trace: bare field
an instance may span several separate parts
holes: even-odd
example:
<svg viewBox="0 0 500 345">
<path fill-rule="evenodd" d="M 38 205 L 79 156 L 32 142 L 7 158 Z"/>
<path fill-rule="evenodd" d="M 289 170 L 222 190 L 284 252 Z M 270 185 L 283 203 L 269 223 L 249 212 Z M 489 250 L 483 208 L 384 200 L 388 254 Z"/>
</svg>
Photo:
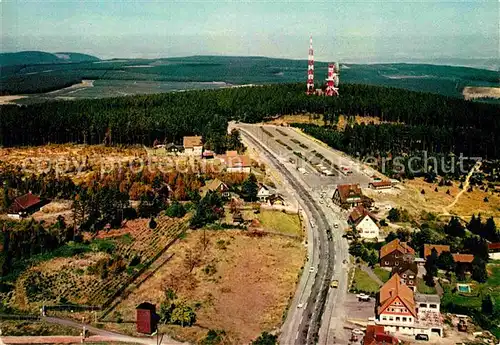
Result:
<svg viewBox="0 0 500 345">
<path fill-rule="evenodd" d="M 14 95 L 8 95 L 4 96 L 0 96 L 0 105 L 11 104 L 15 104 L 13 101 L 20 99 L 26 98 L 28 96 Z"/>
<path fill-rule="evenodd" d="M 500 88 L 498 87 L 465 87 L 462 92 L 465 99 L 468 100 L 479 98 L 500 98 Z"/>
<path fill-rule="evenodd" d="M 287 305 L 295 290 L 299 271 L 303 264 L 306 253 L 300 241 L 276 236 L 251 237 L 249 233 L 242 231 L 206 231 L 207 245 L 203 250 L 203 230 L 189 232 L 186 237 L 175 244 L 170 250 L 174 255 L 170 262 L 161 268 L 147 281 L 118 306 L 116 310 L 127 319 L 135 316 L 135 308 L 140 302 L 148 301 L 159 306 L 164 297 L 165 290 L 171 287 L 176 293 L 178 298 L 186 300 L 189 304 L 196 306 L 197 322 L 193 327 L 183 328 L 172 326 L 167 327 L 174 337 L 194 343 L 203 338 L 209 329 L 224 329 L 234 344 L 247 343 L 265 330 L 271 330 L 280 326 Z M 191 271 L 188 256 L 195 256 L 198 263 Z M 206 273 L 206 267 L 214 267 L 213 273 Z"/>
<path fill-rule="evenodd" d="M 374 199 L 377 204 L 393 207 L 401 207 L 408 210 L 413 216 L 418 217 L 424 212 L 431 212 L 437 215 L 456 215 L 466 220 L 474 214 L 481 213 L 483 217 L 494 217 L 500 220 L 500 211 L 497 206 L 500 205 L 500 197 L 496 194 L 490 192 L 486 192 L 475 187 L 472 192 L 464 192 L 458 199 L 457 203 L 450 210 L 445 210 L 445 207 L 451 204 L 460 191 L 459 183 L 453 182 L 452 186 L 440 186 L 436 183 L 431 184 L 424 181 L 423 178 L 417 178 L 413 180 L 408 180 L 401 184 L 391 190 L 383 191 L 377 191 L 370 189 L 364 189 L 363 192 L 368 196 Z M 484 203 L 485 196 L 489 201 Z M 385 216 L 388 209 L 385 209 Z"/>
</svg>

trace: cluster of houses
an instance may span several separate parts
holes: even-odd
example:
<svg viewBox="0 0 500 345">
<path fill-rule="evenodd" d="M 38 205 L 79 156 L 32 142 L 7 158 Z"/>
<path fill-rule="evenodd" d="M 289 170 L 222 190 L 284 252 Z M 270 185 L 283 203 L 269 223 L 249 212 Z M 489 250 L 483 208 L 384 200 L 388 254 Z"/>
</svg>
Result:
<svg viewBox="0 0 500 345">
<path fill-rule="evenodd" d="M 436 295 L 421 294 L 417 292 L 417 277 L 419 273 L 418 264 L 415 260 L 415 250 L 406 243 L 396 239 L 380 248 L 380 266 L 391 270 L 391 278 L 380 288 L 375 322 L 372 326 L 371 334 L 399 333 L 413 336 L 420 334 L 424 334 L 430 337 L 433 334 L 443 336 L 443 322 L 440 312 L 440 297 Z"/>
<path fill-rule="evenodd" d="M 396 239 L 383 246 L 380 250 L 380 266 L 391 270 L 391 278 L 380 288 L 375 320 L 373 324 L 367 327 L 364 344 L 379 344 L 379 339 L 385 339 L 386 343 L 392 343 L 390 334 L 397 333 L 414 336 L 421 334 L 429 336 L 434 335 L 443 336 L 443 321 L 440 311 L 440 296 L 432 294 L 421 294 L 417 292 L 417 281 L 419 274 L 419 266 L 425 265 L 425 261 L 435 250 L 439 256 L 442 252 L 450 252 L 450 245 L 425 244 L 423 252 L 424 258 L 419 260 L 415 255 L 415 250 L 405 242 Z M 474 258 L 472 254 L 464 254 L 456 253 L 452 255 L 456 263 L 464 265 L 466 269 L 471 269 L 471 264 Z"/>
<path fill-rule="evenodd" d="M 239 195 L 230 191 L 230 188 L 223 182 L 219 179 L 215 178 L 208 183 L 200 189 L 201 196 L 204 196 L 208 191 L 220 193 L 220 194 L 225 200 L 232 199 L 239 200 Z M 272 206 L 285 206 L 285 199 L 278 193 L 269 187 L 262 184 L 258 188 L 257 197 L 258 201 L 262 204 L 266 204 Z"/>
<path fill-rule="evenodd" d="M 170 143 L 166 145 L 154 145 L 155 149 L 163 148 L 171 155 L 180 155 L 194 157 L 199 157 L 205 159 L 219 158 L 222 163 L 225 164 L 227 172 L 250 173 L 251 169 L 251 160 L 249 156 L 245 155 L 240 155 L 235 151 L 228 151 L 223 155 L 217 155 L 212 151 L 204 149 L 202 136 L 183 136 L 183 145 L 177 145 L 173 143 Z"/>
</svg>

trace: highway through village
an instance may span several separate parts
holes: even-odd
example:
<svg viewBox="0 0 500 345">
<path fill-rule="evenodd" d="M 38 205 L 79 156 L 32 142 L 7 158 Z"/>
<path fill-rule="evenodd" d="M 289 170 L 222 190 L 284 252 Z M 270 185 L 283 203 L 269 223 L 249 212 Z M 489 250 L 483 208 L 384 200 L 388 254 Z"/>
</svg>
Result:
<svg viewBox="0 0 500 345">
<path fill-rule="evenodd" d="M 294 298 L 289 308 L 287 316 L 280 333 L 280 344 L 348 344 L 343 328 L 345 319 L 344 302 L 348 288 L 349 257 L 347 240 L 341 236 L 348 226 L 347 219 L 348 213 L 332 203 L 331 197 L 338 184 L 359 183 L 363 188 L 368 185 L 372 171 L 340 152 L 334 151 L 322 143 L 305 135 L 293 128 L 268 125 L 255 125 L 236 123 L 231 123 L 230 128 L 238 128 L 247 146 L 257 154 L 279 173 L 283 183 L 297 200 L 307 221 L 307 243 L 308 258 Z M 327 175 L 317 168 L 318 163 L 327 169 Z M 333 288 L 329 285 L 334 281 L 338 281 L 338 288 Z"/>
</svg>

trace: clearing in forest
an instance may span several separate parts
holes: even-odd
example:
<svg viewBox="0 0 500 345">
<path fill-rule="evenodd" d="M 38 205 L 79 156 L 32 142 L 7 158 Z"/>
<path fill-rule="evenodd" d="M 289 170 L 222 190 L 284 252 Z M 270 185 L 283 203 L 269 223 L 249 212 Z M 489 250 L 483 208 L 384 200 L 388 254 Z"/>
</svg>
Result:
<svg viewBox="0 0 500 345">
<path fill-rule="evenodd" d="M 231 230 L 231 231 L 198 230 L 187 233 L 186 237 L 178 241 L 169 251 L 174 255 L 170 261 L 160 269 L 117 307 L 115 311 L 126 319 L 135 318 L 135 307 L 140 303 L 146 301 L 156 304 L 158 310 L 167 289 L 172 289 L 180 300 L 184 300 L 196 310 L 196 325 L 189 327 L 167 326 L 169 333 L 177 338 L 194 343 L 203 339 L 209 329 L 225 330 L 231 343 L 244 344 L 255 338 L 263 331 L 270 331 L 280 326 L 290 300 L 293 296 L 299 277 L 300 269 L 304 263 L 305 252 L 300 240 L 270 235 L 259 237 L 254 237 L 246 231 Z M 205 235 L 206 247 L 202 244 Z"/>
</svg>

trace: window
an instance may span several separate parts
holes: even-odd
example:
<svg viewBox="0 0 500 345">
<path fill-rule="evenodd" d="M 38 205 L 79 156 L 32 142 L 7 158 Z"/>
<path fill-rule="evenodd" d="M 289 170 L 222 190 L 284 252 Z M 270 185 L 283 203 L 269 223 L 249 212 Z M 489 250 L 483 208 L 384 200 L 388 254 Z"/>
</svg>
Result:
<svg viewBox="0 0 500 345">
<path fill-rule="evenodd" d="M 400 317 L 396 317 L 396 321 L 400 321 Z"/>
<path fill-rule="evenodd" d="M 435 304 L 430 304 L 430 306 L 428 307 L 435 309 L 437 309 L 437 305 Z"/>
<path fill-rule="evenodd" d="M 404 316 L 402 319 L 403 322 L 406 322 L 407 320 L 406 316 L 405 318 Z"/>
<path fill-rule="evenodd" d="M 391 315 L 389 318 L 389 321 L 393 321 L 393 317 Z"/>
<path fill-rule="evenodd" d="M 409 284 L 413 284 L 413 280 L 411 280 L 410 279 Z"/>
<path fill-rule="evenodd" d="M 387 318 L 388 317 L 384 316 L 383 315 L 382 320 L 387 320 Z"/>
<path fill-rule="evenodd" d="M 385 265 L 389 265 L 389 262 L 387 261 L 385 261 Z"/>
<path fill-rule="evenodd" d="M 422 303 L 418 306 L 422 308 L 427 308 L 427 304 L 423 303 Z"/>
<path fill-rule="evenodd" d="M 395 266 L 399 266 L 399 262 L 397 260 L 395 263 Z"/>
<path fill-rule="evenodd" d="M 409 322 L 412 322 L 412 318 L 410 316 L 408 319 Z"/>
<path fill-rule="evenodd" d="M 406 278 L 408 276 L 405 274 L 403 274 L 403 278 Z"/>
<path fill-rule="evenodd" d="M 413 275 L 409 275 L 409 276 L 410 279 L 414 279 L 415 276 Z"/>
</svg>

